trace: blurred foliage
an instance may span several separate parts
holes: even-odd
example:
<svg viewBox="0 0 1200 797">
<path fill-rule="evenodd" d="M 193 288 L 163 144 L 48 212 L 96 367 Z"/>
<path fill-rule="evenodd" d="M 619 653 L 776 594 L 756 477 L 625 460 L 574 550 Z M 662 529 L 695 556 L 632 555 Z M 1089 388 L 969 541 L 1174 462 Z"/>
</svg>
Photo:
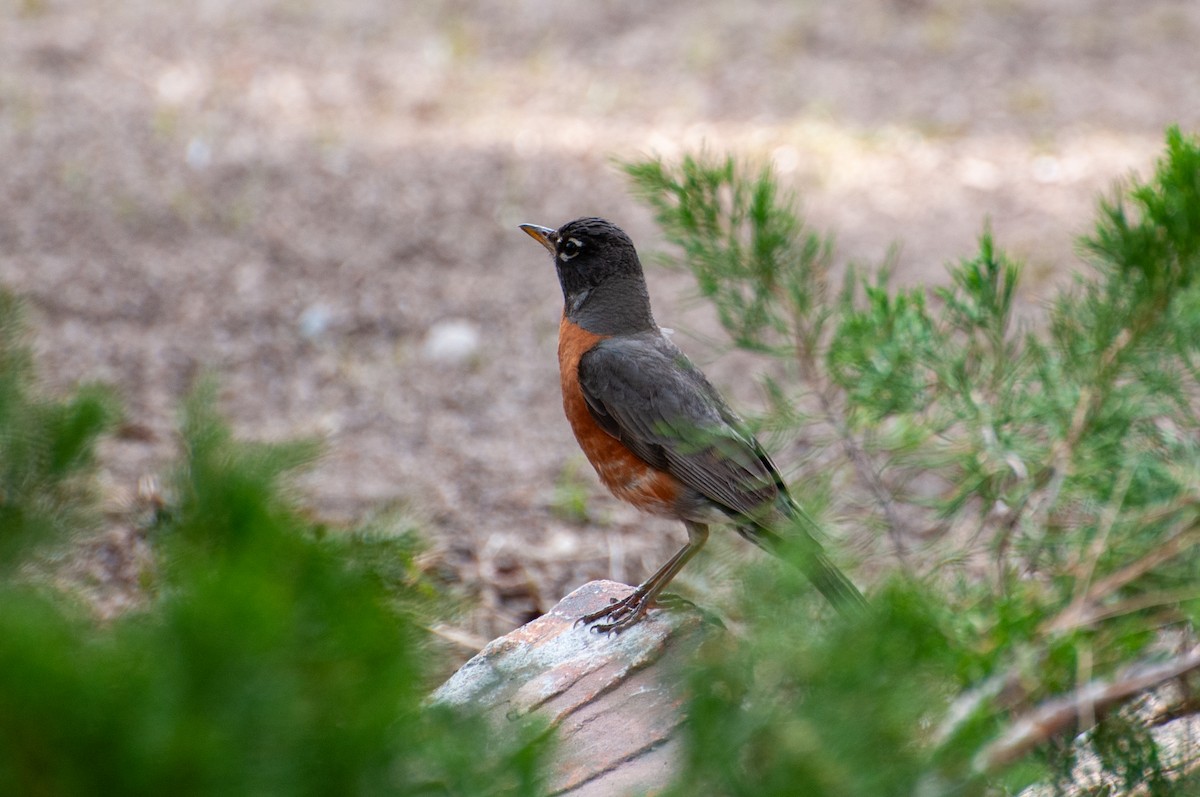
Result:
<svg viewBox="0 0 1200 797">
<path fill-rule="evenodd" d="M 305 519 L 287 493 L 285 476 L 314 456 L 313 446 L 239 444 L 213 411 L 212 389 L 201 389 L 187 403 L 183 426 L 186 456 L 167 495 L 172 497 L 149 529 L 162 562 L 151 605 L 101 628 L 82 620 L 60 596 L 13 578 L 0 581 L 0 793 L 13 795 L 326 794 L 535 795 L 543 746 L 538 731 L 517 726 L 498 739 L 481 720 L 424 704 L 431 685 L 428 639 L 414 608 L 430 605 L 430 589 L 413 565 L 416 543 L 409 535 L 387 536 L 378 529 L 335 534 Z M 47 532 L 88 531 L 95 525 L 91 506 L 71 503 L 73 479 L 87 475 L 91 445 L 114 409 L 87 392 L 62 404 L 40 403 L 28 397 L 31 368 L 28 355 L 7 343 L 0 373 L 7 408 L 0 421 L 2 439 L 21 441 L 20 458 L 6 446 L 5 517 L 50 517 L 21 529 L 25 539 Z M 5 572 L 16 571 L 21 551 L 10 544 L 4 554 Z M 8 335 L 20 335 L 9 316 Z"/>
<path fill-rule="evenodd" d="M 827 514 L 846 519 L 846 534 L 879 577 L 871 615 L 855 626 L 814 624 L 803 586 L 785 572 L 749 579 L 744 603 L 745 635 L 737 645 L 713 648 L 693 673 L 688 765 L 676 794 L 934 795 L 1014 793 L 1035 780 L 1066 789 L 1080 760 L 1091 757 L 1103 775 L 1093 793 L 1190 794 L 1196 782 L 1168 764 L 1150 730 L 1155 719 L 1135 699 L 1147 689 L 1122 689 L 1134 674 L 1158 665 L 1194 676 L 1200 560 L 1200 143 L 1172 129 L 1154 177 L 1100 206 L 1094 231 L 1081 242 L 1093 268 L 1053 301 L 1046 326 L 1027 328 L 1013 322 L 1022 271 L 985 229 L 976 255 L 950 266 L 946 288 L 895 290 L 885 270 L 849 269 L 840 291 L 830 287 L 831 244 L 806 228 L 770 173 L 690 156 L 674 167 L 655 160 L 625 167 L 676 251 L 665 260 L 689 268 L 736 346 L 775 358 L 775 378 L 764 386 L 772 407 L 761 428 L 790 429 L 808 445 L 826 445 L 817 482 L 839 484 Z M 1185 716 L 1197 709 L 1185 686 L 1157 695 Z M 1104 688 L 1117 698 L 1084 698 Z M 1200 754 L 1194 747 L 1185 751 L 1195 768 Z"/>
<path fill-rule="evenodd" d="M 954 672 L 954 658 L 937 602 L 910 585 L 894 585 L 873 595 L 874 610 L 859 623 L 838 625 L 815 634 L 811 616 L 793 596 L 804 593 L 795 573 L 777 573 L 787 584 L 762 578 L 752 579 L 758 597 L 746 597 L 746 632 L 736 645 L 712 648 L 692 672 L 690 714 L 687 726 L 687 760 L 673 794 L 770 795 L 842 795 L 913 794 L 928 759 L 914 732 L 948 703 Z"/>
<path fill-rule="evenodd" d="M 109 392 L 98 386 L 85 386 L 63 402 L 38 395 L 31 352 L 27 343 L 22 310 L 17 298 L 0 291 L 0 577 L 4 576 L 31 546 L 61 538 L 68 531 L 94 521 L 97 516 L 90 476 L 97 439 L 116 424 L 118 408 Z"/>
<path fill-rule="evenodd" d="M 572 461 L 565 465 L 556 482 L 550 503 L 550 509 L 560 519 L 578 525 L 586 524 L 591 519 L 588 500 L 591 493 L 590 483 L 584 478 L 580 461 Z"/>
</svg>

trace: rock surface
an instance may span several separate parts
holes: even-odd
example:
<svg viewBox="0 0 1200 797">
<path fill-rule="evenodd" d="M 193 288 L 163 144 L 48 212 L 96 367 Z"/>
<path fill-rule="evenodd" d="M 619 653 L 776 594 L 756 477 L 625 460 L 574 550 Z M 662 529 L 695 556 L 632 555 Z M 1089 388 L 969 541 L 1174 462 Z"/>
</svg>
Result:
<svg viewBox="0 0 1200 797">
<path fill-rule="evenodd" d="M 691 658 L 716 622 L 691 605 L 654 608 L 645 619 L 621 634 L 600 634 L 575 623 L 579 617 L 627 595 L 631 587 L 611 581 L 594 581 L 574 590 L 545 615 L 490 643 L 436 691 L 433 699 L 455 705 L 473 704 L 484 709 L 501 733 L 504 725 L 520 717 L 539 715 L 557 730 L 558 743 L 548 782 L 548 794 L 576 797 L 610 797 L 629 794 L 652 794 L 663 788 L 674 774 L 679 751 L 678 728 L 684 716 L 680 666 Z"/>
</svg>

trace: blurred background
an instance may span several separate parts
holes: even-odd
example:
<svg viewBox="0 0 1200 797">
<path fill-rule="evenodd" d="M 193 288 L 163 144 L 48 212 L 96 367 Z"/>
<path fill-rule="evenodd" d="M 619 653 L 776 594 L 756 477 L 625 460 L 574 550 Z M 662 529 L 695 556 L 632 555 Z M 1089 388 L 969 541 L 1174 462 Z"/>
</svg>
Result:
<svg viewBox="0 0 1200 797">
<path fill-rule="evenodd" d="M 703 151 L 774 166 L 811 225 L 836 237 L 838 262 L 878 266 L 892 250 L 898 280 L 939 282 L 944 262 L 969 255 L 987 218 L 1001 246 L 1026 263 L 1024 305 L 1033 324 L 1040 303 L 1082 266 L 1073 248 L 1103 194 L 1152 164 L 1169 123 L 1200 130 L 1200 4 L 1190 0 L 802 0 L 740 3 L 346 2 L 0 0 L 0 281 L 27 298 L 42 372 L 54 389 L 97 379 L 117 386 L 128 412 L 121 434 L 104 449 L 105 492 L 116 512 L 131 503 L 140 477 L 159 471 L 175 452 L 178 406 L 200 373 L 217 373 L 223 410 L 241 435 L 255 439 L 323 438 L 326 454 L 301 485 L 314 513 L 335 523 L 386 512 L 420 526 L 432 545 L 429 562 L 479 600 L 463 630 L 483 640 L 512 627 L 592 577 L 639 581 L 683 540 L 681 527 L 640 516 L 603 495 L 561 416 L 554 350 L 561 300 L 550 260 L 514 226 L 521 221 L 555 226 L 580 215 L 604 215 L 629 230 L 645 255 L 662 246 L 648 212 L 632 198 L 617 162 Z M 713 318 L 689 298 L 690 277 L 657 269 L 648 275 L 658 317 L 742 410 L 760 404 L 753 359 L 724 355 Z M 123 590 L 120 546 L 94 576 Z"/>
</svg>

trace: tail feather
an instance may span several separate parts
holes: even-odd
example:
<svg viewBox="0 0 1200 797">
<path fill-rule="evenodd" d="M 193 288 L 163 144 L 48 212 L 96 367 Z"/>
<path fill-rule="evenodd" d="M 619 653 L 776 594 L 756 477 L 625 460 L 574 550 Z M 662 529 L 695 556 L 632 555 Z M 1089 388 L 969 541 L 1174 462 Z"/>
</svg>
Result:
<svg viewBox="0 0 1200 797">
<path fill-rule="evenodd" d="M 829 558 L 815 535 L 820 532 L 816 522 L 798 505 L 789 499 L 780 502 L 780 507 L 789 520 L 789 534 L 785 537 L 767 526 L 757 522 L 739 527 L 739 532 L 764 550 L 795 562 L 794 550 L 800 554 L 797 564 L 804 574 L 822 595 L 844 616 L 857 615 L 868 607 L 867 600 L 853 583 Z"/>
</svg>

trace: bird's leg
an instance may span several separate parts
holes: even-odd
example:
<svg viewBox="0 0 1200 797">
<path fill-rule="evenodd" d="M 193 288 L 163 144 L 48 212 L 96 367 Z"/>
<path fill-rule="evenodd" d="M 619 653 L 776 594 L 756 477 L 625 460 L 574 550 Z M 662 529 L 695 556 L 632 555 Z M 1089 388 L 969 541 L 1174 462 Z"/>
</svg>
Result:
<svg viewBox="0 0 1200 797">
<path fill-rule="evenodd" d="M 684 520 L 688 533 L 688 543 L 671 557 L 664 565 L 624 599 L 614 602 L 601 610 L 582 616 L 577 622 L 592 626 L 592 630 L 603 633 L 623 631 L 642 618 L 660 593 L 704 545 L 708 537 L 707 525 Z M 607 617 L 610 622 L 591 625 Z"/>
</svg>

